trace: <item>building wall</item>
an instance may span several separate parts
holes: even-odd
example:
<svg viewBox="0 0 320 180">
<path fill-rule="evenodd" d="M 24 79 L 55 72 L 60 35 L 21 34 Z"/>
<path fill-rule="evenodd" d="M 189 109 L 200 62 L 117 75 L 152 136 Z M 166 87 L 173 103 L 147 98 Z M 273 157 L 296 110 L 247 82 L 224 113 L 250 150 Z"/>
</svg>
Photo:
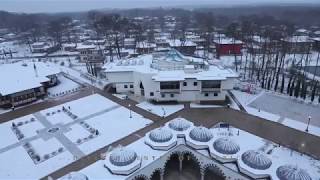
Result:
<svg viewBox="0 0 320 180">
<path fill-rule="evenodd" d="M 242 45 L 240 44 L 216 44 L 216 48 L 217 52 L 219 55 L 220 56 L 224 55 L 241 54 Z"/>
<path fill-rule="evenodd" d="M 127 93 L 131 92 L 139 96 L 144 96 L 146 99 L 158 101 L 178 101 L 182 102 L 187 101 L 221 101 L 225 100 L 226 90 L 232 89 L 234 82 L 234 78 L 229 79 L 221 81 L 221 87 L 207 91 L 202 91 L 201 85 L 201 81 L 194 79 L 187 79 L 184 81 L 180 81 L 180 89 L 176 90 L 164 90 L 166 91 L 160 89 L 160 83 L 151 79 L 154 74 L 147 73 L 133 72 L 114 72 L 112 73 L 107 73 L 107 76 L 110 82 L 114 83 L 115 88 L 118 93 Z M 144 88 L 143 91 L 140 87 L 141 83 Z M 184 82 L 186 83 L 184 86 Z M 196 85 L 194 84 L 196 81 Z"/>
</svg>

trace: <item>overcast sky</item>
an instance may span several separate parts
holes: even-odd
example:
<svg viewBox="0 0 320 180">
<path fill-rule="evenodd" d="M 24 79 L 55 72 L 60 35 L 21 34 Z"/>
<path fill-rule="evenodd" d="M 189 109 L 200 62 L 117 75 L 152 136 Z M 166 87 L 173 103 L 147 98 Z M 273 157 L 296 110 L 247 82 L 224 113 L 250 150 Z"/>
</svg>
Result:
<svg viewBox="0 0 320 180">
<path fill-rule="evenodd" d="M 165 7 L 169 6 L 194 5 L 209 5 L 209 4 L 222 6 L 221 5 L 227 6 L 234 5 L 245 5 L 270 4 L 274 4 L 279 2 L 284 3 L 316 3 L 320 4 L 320 0 L 0 0 L 0 10 L 4 10 L 14 12 L 25 12 L 29 13 L 40 12 L 66 12 L 85 11 L 94 9 L 111 8 L 125 8 L 148 7 L 158 7 L 160 6 Z"/>
</svg>

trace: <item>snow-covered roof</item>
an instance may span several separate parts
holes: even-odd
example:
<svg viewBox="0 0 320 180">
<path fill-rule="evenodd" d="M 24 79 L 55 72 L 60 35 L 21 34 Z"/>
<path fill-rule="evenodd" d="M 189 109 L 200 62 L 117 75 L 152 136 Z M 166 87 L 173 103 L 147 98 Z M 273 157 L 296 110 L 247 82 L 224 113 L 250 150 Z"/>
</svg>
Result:
<svg viewBox="0 0 320 180">
<path fill-rule="evenodd" d="M 109 160 L 113 165 L 118 166 L 126 166 L 130 164 L 136 160 L 137 156 L 136 152 L 135 152 L 132 150 L 130 150 L 122 147 L 117 149 L 113 150 L 109 158 Z"/>
<path fill-rule="evenodd" d="M 43 82 L 49 81 L 50 80 L 46 77 L 52 75 L 57 74 L 61 71 L 57 68 L 41 62 L 33 62 L 35 63 L 30 62 L 26 63 L 19 62 L 17 63 L 0 65 L 0 93 L 2 96 L 11 94 L 34 88 L 41 87 Z"/>
<path fill-rule="evenodd" d="M 191 122 L 186 120 L 182 118 L 177 118 L 169 122 L 169 124 L 168 124 L 170 128 L 176 131 L 184 131 L 191 127 L 192 123 Z"/>
<path fill-rule="evenodd" d="M 207 65 L 207 69 L 203 69 L 199 68 L 195 69 L 191 74 L 188 69 L 184 71 L 185 65 L 191 64 L 208 64 L 204 59 L 187 56 L 179 55 L 183 58 L 170 58 L 168 55 L 164 58 L 160 58 L 158 63 L 154 63 L 154 57 L 150 54 L 147 55 L 143 55 L 136 58 L 129 59 L 111 63 L 106 64 L 104 67 L 106 73 L 127 72 L 135 72 L 148 73 L 152 75 L 152 79 L 156 81 L 182 81 L 186 79 L 209 80 L 224 80 L 228 78 L 234 78 L 239 76 L 235 72 L 230 69 L 225 69 L 225 68 L 213 65 Z M 160 68 L 156 68 L 159 64 Z"/>
<path fill-rule="evenodd" d="M 196 46 L 196 44 L 189 40 L 187 40 L 184 42 L 178 39 L 172 40 L 174 39 L 169 39 L 171 40 L 167 40 L 170 46 L 173 47 L 188 46 Z"/>
<path fill-rule="evenodd" d="M 278 168 L 276 172 L 279 179 L 282 180 L 312 180 L 312 179 L 308 173 L 308 172 L 303 169 L 299 168 L 298 166 L 292 165 L 283 165 Z"/>
<path fill-rule="evenodd" d="M 240 151 L 240 146 L 233 140 L 230 138 L 222 137 L 224 138 L 220 138 L 214 141 L 213 146 L 216 151 L 222 154 L 235 154 Z"/>
<path fill-rule="evenodd" d="M 61 180 L 88 180 L 87 176 L 82 173 L 78 172 L 71 172 L 61 178 Z"/>
<path fill-rule="evenodd" d="M 308 42 L 312 42 L 311 38 L 308 36 L 294 36 L 290 37 L 283 39 L 282 40 L 287 42 L 296 43 Z"/>
<path fill-rule="evenodd" d="M 261 151 L 261 147 L 264 147 L 267 140 L 261 138 L 242 130 L 230 126 L 229 128 L 222 128 L 218 126 L 208 129 L 213 135 L 210 141 L 201 143 L 204 145 L 202 149 L 192 148 L 189 136 L 190 131 L 196 127 L 191 121 L 191 128 L 184 131 L 176 131 L 168 126 L 174 122 L 183 122 L 185 121 L 174 119 L 174 120 L 167 122 L 163 128 L 167 128 L 168 131 L 172 131 L 174 137 L 169 141 L 175 141 L 175 143 L 167 149 L 156 149 L 145 141 L 149 140 L 149 132 L 142 138 L 128 145 L 126 148 L 133 149 L 139 155 L 143 154 L 153 158 L 137 158 L 141 160 L 141 166 L 135 169 L 135 174 L 127 174 L 123 176 L 119 176 L 105 169 L 105 161 L 109 160 L 107 159 L 103 161 L 99 161 L 80 171 L 88 176 L 89 179 L 130 179 L 146 172 L 153 172 L 156 161 L 165 161 L 167 155 L 169 155 L 182 145 L 189 149 L 188 151 L 195 155 L 199 154 L 199 153 L 203 155 L 201 161 L 205 164 L 211 160 L 222 162 L 221 159 L 226 159 L 230 162 L 237 163 L 239 168 L 236 168 L 235 173 L 239 174 L 238 170 L 254 179 L 256 174 L 260 179 L 267 178 L 278 180 L 296 180 L 294 179 L 282 179 L 278 177 L 276 171 L 280 167 L 289 163 L 295 164 L 306 169 L 304 170 L 310 175 L 311 179 L 316 179 L 320 176 L 319 171 L 320 161 L 306 155 L 301 155 L 301 153 L 282 147 L 276 146 L 271 142 L 270 146 L 273 150 L 269 155 L 264 153 L 269 149 Z M 240 150 L 235 154 L 220 154 L 213 149 L 213 144 L 221 138 L 232 138 L 232 140 L 240 146 Z M 262 170 L 251 168 L 242 162 L 241 154 L 249 154 L 249 161 L 254 163 L 252 164 L 272 164 L 269 168 Z M 162 143 L 158 143 L 157 146 L 165 146 L 168 144 Z M 255 151 L 259 151 L 259 155 L 256 155 Z M 228 167 L 224 162 L 222 165 Z M 309 179 L 300 179 L 303 180 L 311 180 Z M 177 152 L 181 152 L 179 148 Z M 206 148 L 206 152 L 202 150 Z M 192 143 L 196 143 L 194 140 Z M 251 153 L 252 150 L 255 153 Z M 261 153 L 264 156 L 260 156 Z"/>
<path fill-rule="evenodd" d="M 206 142 L 210 141 L 213 137 L 213 135 L 211 131 L 205 127 L 199 126 L 200 127 L 196 127 L 190 131 L 190 135 L 189 133 L 190 138 L 196 141 L 202 142 Z"/>
<path fill-rule="evenodd" d="M 149 137 L 152 141 L 160 143 L 165 142 L 167 142 L 172 139 L 173 135 L 172 132 L 165 128 L 159 128 L 155 129 L 150 132 Z"/>
<path fill-rule="evenodd" d="M 236 40 L 232 38 L 222 38 L 214 40 L 215 43 L 218 44 L 243 44 L 243 42 L 239 40 Z"/>
<path fill-rule="evenodd" d="M 263 153 L 259 151 L 253 150 L 249 150 L 245 152 L 244 152 L 241 157 L 242 161 L 248 166 L 254 169 L 262 170 L 266 170 L 267 169 L 272 165 L 272 161 Z"/>
<path fill-rule="evenodd" d="M 82 44 L 78 44 L 76 49 L 78 50 L 89 49 L 95 49 L 96 47 L 97 46 L 92 44 L 90 45 Z"/>
<path fill-rule="evenodd" d="M 140 42 L 136 44 L 136 47 L 139 48 L 156 48 L 156 44 L 154 43 L 144 42 Z"/>
</svg>

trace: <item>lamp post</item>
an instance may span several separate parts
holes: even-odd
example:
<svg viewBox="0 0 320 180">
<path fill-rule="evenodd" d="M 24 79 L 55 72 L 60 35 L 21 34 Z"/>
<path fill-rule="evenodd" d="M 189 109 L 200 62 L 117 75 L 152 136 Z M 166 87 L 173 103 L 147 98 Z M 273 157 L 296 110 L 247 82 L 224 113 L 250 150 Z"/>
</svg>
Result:
<svg viewBox="0 0 320 180">
<path fill-rule="evenodd" d="M 311 116 L 308 116 L 308 121 L 306 131 L 307 133 L 309 130 L 309 125 L 311 120 Z"/>
<path fill-rule="evenodd" d="M 130 116 L 128 117 L 132 118 L 131 105 L 130 103 L 129 106 L 128 104 Z"/>
</svg>

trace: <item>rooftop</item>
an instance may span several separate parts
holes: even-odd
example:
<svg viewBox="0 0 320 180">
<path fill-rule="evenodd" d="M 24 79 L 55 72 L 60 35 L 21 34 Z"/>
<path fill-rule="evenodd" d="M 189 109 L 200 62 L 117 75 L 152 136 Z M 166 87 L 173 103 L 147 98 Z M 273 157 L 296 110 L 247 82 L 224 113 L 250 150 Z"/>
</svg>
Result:
<svg viewBox="0 0 320 180">
<path fill-rule="evenodd" d="M 238 76 L 235 72 L 230 69 L 226 69 L 222 67 L 213 65 L 209 65 L 208 62 L 203 59 L 189 56 L 185 56 L 174 50 L 172 50 L 163 54 L 149 54 L 140 56 L 136 58 L 127 59 L 116 62 L 108 63 L 104 67 L 106 73 L 119 72 L 133 72 L 148 73 L 153 75 L 152 78 L 156 81 L 181 81 L 185 79 L 191 78 L 201 80 L 224 80 L 228 78 L 233 78 Z"/>
<path fill-rule="evenodd" d="M 41 62 L 29 62 L 27 63 L 19 62 L 16 63 L 10 64 L 0 65 L 0 94 L 4 96 L 5 95 L 11 94 L 22 91 L 42 86 L 41 83 L 49 80 L 46 76 L 57 74 L 61 71 L 55 67 L 49 65 Z"/>
</svg>

